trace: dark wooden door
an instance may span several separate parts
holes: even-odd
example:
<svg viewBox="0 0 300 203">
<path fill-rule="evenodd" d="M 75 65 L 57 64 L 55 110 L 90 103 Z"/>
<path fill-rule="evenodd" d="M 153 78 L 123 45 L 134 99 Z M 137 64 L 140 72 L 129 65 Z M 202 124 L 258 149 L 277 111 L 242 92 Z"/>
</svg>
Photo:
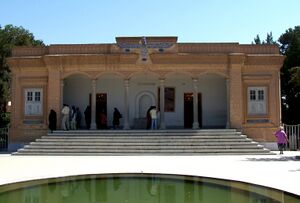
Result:
<svg viewBox="0 0 300 203">
<path fill-rule="evenodd" d="M 184 128 L 192 128 L 193 126 L 193 121 L 194 123 L 193 116 L 193 93 L 184 93 Z M 202 97 L 201 93 L 198 93 L 198 117 L 199 127 L 202 127 Z"/>
<path fill-rule="evenodd" d="M 98 130 L 100 127 L 100 118 L 101 116 L 100 117 L 101 112 L 105 112 L 104 113 L 106 116 L 107 118 L 107 94 L 105 93 L 97 93 L 96 96 L 96 122 Z M 90 106 L 92 106 L 91 103 L 91 93 L 89 99 Z M 92 111 L 94 110 L 92 109 L 91 109 Z"/>
</svg>

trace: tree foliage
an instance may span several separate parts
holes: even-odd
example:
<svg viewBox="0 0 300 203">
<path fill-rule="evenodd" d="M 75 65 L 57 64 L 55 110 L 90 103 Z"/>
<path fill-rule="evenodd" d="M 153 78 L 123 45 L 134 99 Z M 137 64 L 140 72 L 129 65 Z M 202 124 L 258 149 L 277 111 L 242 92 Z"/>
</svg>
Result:
<svg viewBox="0 0 300 203">
<path fill-rule="evenodd" d="M 257 34 L 258 35 L 254 38 L 254 42 L 251 43 L 253 44 L 261 44 L 261 41 L 259 35 Z"/>
<path fill-rule="evenodd" d="M 293 29 L 291 28 L 281 35 L 278 41 L 280 42 L 280 52 L 286 56 L 283 66 L 281 70 L 281 86 L 283 102 L 282 110 L 283 118 L 283 123 L 294 124 L 299 124 L 300 122 L 300 79 L 300 26 L 297 26 Z"/>
<path fill-rule="evenodd" d="M 7 57 L 10 57 L 11 55 L 12 48 L 15 46 L 43 46 L 44 44 L 41 40 L 37 40 L 33 37 L 35 36 L 27 30 L 22 27 L 19 27 L 11 25 L 7 25 L 3 27 L 2 28 L 0 24 L 0 123 L 3 123 L 1 118 L 2 118 L 1 114 L 5 113 L 5 110 L 6 104 L 9 98 L 10 76 L 10 70 L 6 62 Z"/>
<path fill-rule="evenodd" d="M 270 33 L 267 33 L 266 40 L 261 41 L 260 37 L 257 33 L 257 36 L 255 37 L 253 42 L 251 43 L 254 44 L 277 44 L 277 42 L 273 40 L 273 36 L 271 31 Z"/>
</svg>

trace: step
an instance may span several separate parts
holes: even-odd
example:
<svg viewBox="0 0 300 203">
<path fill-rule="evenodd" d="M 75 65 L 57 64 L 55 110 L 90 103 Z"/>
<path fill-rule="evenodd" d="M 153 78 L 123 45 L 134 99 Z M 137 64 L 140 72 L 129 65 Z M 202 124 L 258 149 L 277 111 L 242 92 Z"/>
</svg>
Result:
<svg viewBox="0 0 300 203">
<path fill-rule="evenodd" d="M 237 135 L 241 134 L 240 132 L 223 130 L 224 131 L 214 131 L 210 130 L 202 131 L 162 131 L 164 130 L 158 131 L 116 131 L 112 130 L 108 131 L 100 131 L 102 130 L 94 131 L 83 131 L 80 130 L 76 131 L 56 131 L 52 133 L 49 133 L 46 135 L 51 136 L 60 136 L 64 135 L 75 136 L 79 135 L 82 136 L 97 135 L 99 136 L 104 135 L 109 136 L 107 135 L 124 136 L 136 136 L 143 135 L 141 136 L 153 135 L 157 135 L 161 136 L 162 135 L 167 136 L 171 135 L 174 136 L 195 135 Z"/>
<path fill-rule="evenodd" d="M 99 150 L 97 149 L 105 150 L 109 150 L 114 149 L 119 150 L 134 149 L 138 150 L 143 149 L 147 150 L 150 149 L 155 149 L 159 150 L 164 149 L 162 150 L 168 149 L 181 150 L 188 149 L 186 148 L 195 150 L 202 149 L 257 149 L 262 147 L 258 147 L 255 145 L 226 145 L 221 145 L 215 146 L 217 145 L 197 146 L 185 145 L 177 146 L 179 145 L 159 146 L 153 145 L 149 146 L 149 145 L 128 146 L 116 145 L 118 146 L 101 146 L 101 148 L 98 148 L 100 147 L 96 145 L 90 146 L 79 146 L 81 145 L 73 146 L 67 146 L 47 145 L 42 146 L 38 145 L 30 145 L 25 147 L 25 149 L 62 149 L 66 150 L 68 149 L 72 149 L 77 150 L 75 149 L 84 150 Z"/>
<path fill-rule="evenodd" d="M 129 138 L 122 138 L 120 139 L 114 138 L 66 138 L 48 139 L 50 138 L 37 139 L 36 142 L 95 142 L 104 142 L 106 143 L 121 142 L 121 143 L 126 142 L 172 142 L 170 143 L 177 142 L 208 142 L 212 141 L 213 142 L 234 141 L 241 141 L 239 142 L 247 141 L 249 142 L 253 140 L 238 137 L 234 138 L 235 137 L 231 138 L 177 138 L 169 139 L 161 138 L 157 139 L 151 138 L 139 138 L 135 139 Z"/>
<path fill-rule="evenodd" d="M 124 151 L 114 150 L 107 151 L 109 150 L 102 151 L 104 150 L 87 150 L 83 151 L 71 150 L 64 150 L 60 149 L 60 150 L 53 149 L 51 150 L 32 150 L 28 151 L 24 150 L 21 150 L 22 154 L 20 155 L 73 155 L 109 155 L 119 156 L 130 155 L 166 155 L 170 154 L 179 155 L 196 155 L 211 154 L 215 155 L 220 154 L 236 154 L 240 155 L 249 154 L 272 154 L 267 150 L 247 149 L 226 149 L 215 151 L 204 149 L 195 151 L 195 150 L 186 149 L 184 150 L 142 150 L 144 149 L 136 150 L 128 150 Z"/>
<path fill-rule="evenodd" d="M 56 131 L 40 138 L 14 153 L 14 155 L 118 155 L 180 155 L 229 154 L 270 154 L 269 150 L 265 149 L 256 142 L 234 129 L 215 129 L 204 130 L 199 130 L 89 130 L 67 131 Z"/>
<path fill-rule="evenodd" d="M 115 142 L 117 143 L 111 142 L 91 142 L 89 141 L 81 143 L 75 142 L 43 142 L 34 142 L 30 143 L 30 146 L 45 146 L 49 145 L 56 146 L 107 146 L 138 146 L 142 145 L 149 146 L 153 145 L 156 146 L 166 146 L 170 145 L 175 146 L 173 145 L 180 146 L 203 146 L 210 145 L 214 146 L 223 145 L 253 145 L 257 146 L 259 144 L 255 142 L 248 142 L 244 141 L 238 142 L 216 142 L 215 140 L 212 142 L 197 142 L 193 143 L 189 142 L 172 142 L 174 143 L 166 142 L 149 142 L 145 143 L 135 142 L 121 142 L 123 143 Z"/>
</svg>

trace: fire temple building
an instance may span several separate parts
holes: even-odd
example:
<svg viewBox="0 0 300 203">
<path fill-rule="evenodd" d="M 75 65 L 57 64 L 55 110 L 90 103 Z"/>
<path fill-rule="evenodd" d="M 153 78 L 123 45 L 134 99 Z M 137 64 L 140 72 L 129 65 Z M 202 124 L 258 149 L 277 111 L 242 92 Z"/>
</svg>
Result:
<svg viewBox="0 0 300 203">
<path fill-rule="evenodd" d="M 100 112 L 104 112 L 107 116 L 109 128 L 112 124 L 113 108 L 118 108 L 122 115 L 121 126 L 125 129 L 139 129 L 146 128 L 146 113 L 150 106 L 157 106 L 159 110 L 159 129 L 182 129 L 235 128 L 256 141 L 267 144 L 275 141 L 273 133 L 281 123 L 280 78 L 280 71 L 284 58 L 279 53 L 278 47 L 274 45 L 247 45 L 236 43 L 177 43 L 177 37 L 116 37 L 116 43 L 108 44 L 75 44 L 53 45 L 41 47 L 17 47 L 13 49 L 12 56 L 8 61 L 12 74 L 12 100 L 10 142 L 13 145 L 20 145 L 35 140 L 48 132 L 48 116 L 51 109 L 57 112 L 57 125 L 60 130 L 62 104 L 79 107 L 82 113 L 81 127 L 85 128 L 84 116 L 83 112 L 87 106 L 91 105 L 91 129 L 97 129 L 99 125 Z"/>
</svg>

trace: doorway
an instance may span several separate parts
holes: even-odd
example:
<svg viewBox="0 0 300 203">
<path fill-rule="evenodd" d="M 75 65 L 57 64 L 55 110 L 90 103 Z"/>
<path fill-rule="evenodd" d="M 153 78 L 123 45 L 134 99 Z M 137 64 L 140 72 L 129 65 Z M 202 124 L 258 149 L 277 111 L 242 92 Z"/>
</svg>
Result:
<svg viewBox="0 0 300 203">
<path fill-rule="evenodd" d="M 96 96 L 96 121 L 97 129 L 103 128 L 103 126 L 101 126 L 101 112 L 103 112 L 107 119 L 107 94 L 105 93 L 97 93 Z M 89 96 L 89 101 L 91 107 L 91 93 Z M 94 110 L 92 109 L 91 109 L 92 111 Z"/>
<path fill-rule="evenodd" d="M 194 119 L 193 118 L 193 93 L 184 93 L 184 128 L 192 128 L 193 126 Z M 198 93 L 198 118 L 199 126 L 201 129 L 202 125 L 202 97 L 201 93 Z"/>
</svg>

